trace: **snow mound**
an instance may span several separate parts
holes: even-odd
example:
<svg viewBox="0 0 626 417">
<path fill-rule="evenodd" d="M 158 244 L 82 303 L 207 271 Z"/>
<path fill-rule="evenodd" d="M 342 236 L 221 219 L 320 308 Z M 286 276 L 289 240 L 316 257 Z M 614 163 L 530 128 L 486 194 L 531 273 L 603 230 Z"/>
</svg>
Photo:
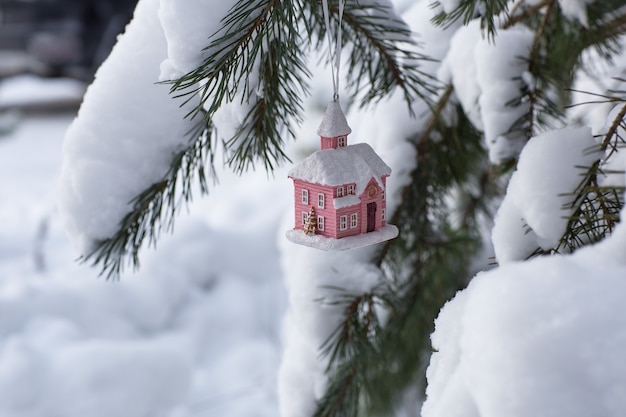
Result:
<svg viewBox="0 0 626 417">
<path fill-rule="evenodd" d="M 572 201 L 573 197 L 572 193 L 580 182 L 584 167 L 588 167 L 600 157 L 600 153 L 589 128 L 565 128 L 544 133 L 531 139 L 520 155 L 517 169 L 510 181 L 505 198 L 496 216 L 492 236 L 497 261 L 501 264 L 511 261 L 524 259 L 539 247 L 548 250 L 557 244 L 565 230 L 571 211 L 566 205 Z"/>
<path fill-rule="evenodd" d="M 131 209 L 130 202 L 144 189 L 163 178 L 169 169 L 172 155 L 183 147 L 189 139 L 187 135 L 193 123 L 183 117 L 190 109 L 189 105 L 180 108 L 180 102 L 171 98 L 166 85 L 159 84 L 159 66 L 167 56 L 166 40 L 157 15 L 159 0 L 143 0 L 138 3 L 133 19 L 107 59 L 97 72 L 95 81 L 89 87 L 78 115 L 67 132 L 64 144 L 64 160 L 60 183 L 59 204 L 67 229 L 82 255 L 91 252 L 95 241 L 111 237 L 122 219 Z"/>
<path fill-rule="evenodd" d="M 528 111 L 528 103 L 511 104 L 525 87 L 525 75 L 528 69 L 527 59 L 533 43 L 534 33 L 523 26 L 517 26 L 504 30 L 500 30 L 496 39 L 492 42 L 482 34 L 479 20 L 477 19 L 458 29 L 451 40 L 450 49 L 438 73 L 438 77 L 446 82 L 451 82 L 458 99 L 471 122 L 478 129 L 484 132 L 491 162 L 498 164 L 517 156 L 526 142 L 526 134 L 517 128 L 520 120 Z"/>
<path fill-rule="evenodd" d="M 622 298 L 626 288 L 625 225 L 620 225 L 612 237 L 595 246 L 582 249 L 572 255 L 537 258 L 525 263 L 509 264 L 477 276 L 441 310 L 432 339 L 434 351 L 427 373 L 428 380 L 427 397 L 422 410 L 422 417 L 488 417 L 507 416 L 584 417 L 591 416 L 620 417 L 626 408 L 626 362 L 622 359 L 626 340 L 626 308 Z"/>
</svg>

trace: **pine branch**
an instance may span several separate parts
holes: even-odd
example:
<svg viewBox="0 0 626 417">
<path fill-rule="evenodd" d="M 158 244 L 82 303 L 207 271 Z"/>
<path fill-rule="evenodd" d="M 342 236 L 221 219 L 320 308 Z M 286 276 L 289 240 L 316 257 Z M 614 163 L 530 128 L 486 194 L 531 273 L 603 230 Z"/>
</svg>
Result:
<svg viewBox="0 0 626 417">
<path fill-rule="evenodd" d="M 269 171 L 288 158 L 284 151 L 285 141 L 294 137 L 294 127 L 302 118 L 302 101 L 307 92 L 307 81 L 310 76 L 306 59 L 312 44 L 319 44 L 325 33 L 321 9 L 315 0 L 238 0 L 221 23 L 221 27 L 209 40 L 204 52 L 206 57 L 200 66 L 176 80 L 170 81 L 172 95 L 184 104 L 198 101 L 186 117 L 198 120 L 199 130 L 190 134 L 190 147 L 173 157 L 170 170 L 162 180 L 146 188 L 131 203 L 132 209 L 121 221 L 114 236 L 95 243 L 95 249 L 82 259 L 102 267 L 102 273 L 110 277 L 118 277 L 126 263 L 139 267 L 138 251 L 146 238 L 149 244 L 156 244 L 162 230 L 171 230 L 179 207 L 179 199 L 191 200 L 191 181 L 200 180 L 203 194 L 208 190 L 204 180 L 206 164 L 213 173 L 213 157 L 220 133 L 215 130 L 212 121 L 217 111 L 226 105 L 241 106 L 244 117 L 232 136 L 221 139 L 227 163 L 238 174 L 260 163 Z M 403 92 L 409 108 L 412 102 L 432 91 L 431 79 L 419 70 L 419 62 L 426 58 L 416 52 L 411 32 L 389 9 L 369 0 L 349 1 L 344 14 L 344 40 L 349 47 L 348 76 L 353 94 L 363 93 L 361 104 L 373 103 L 398 89 Z M 336 8 L 332 18 L 337 21 Z"/>
<path fill-rule="evenodd" d="M 293 137 L 293 122 L 300 122 L 302 107 L 302 97 L 306 92 L 306 81 L 310 75 L 305 60 L 307 48 L 298 31 L 296 8 L 294 4 L 277 0 L 266 0 L 260 1 L 240 0 L 223 20 L 221 29 L 212 36 L 210 44 L 205 50 L 209 54 L 200 67 L 172 82 L 171 90 L 175 97 L 186 97 L 187 101 L 194 97 L 200 97 L 199 103 L 188 116 L 192 117 L 205 108 L 204 121 L 209 124 L 215 114 L 223 105 L 237 101 L 249 108 L 245 117 L 232 138 L 227 139 L 224 144 L 228 157 L 227 162 L 238 174 L 253 166 L 260 159 L 268 170 L 272 170 L 276 164 L 286 159 L 282 130 L 286 129 L 289 137 Z M 256 85 L 250 81 L 258 76 L 260 80 Z"/>
<path fill-rule="evenodd" d="M 461 19 L 464 25 L 466 25 L 475 18 L 480 18 L 480 28 L 485 30 L 489 39 L 494 40 L 498 27 L 497 19 L 500 15 L 505 14 L 508 10 L 509 4 L 508 0 L 465 0 L 460 2 L 456 8 L 450 13 L 441 12 L 433 18 L 433 23 L 449 28 L 452 24 Z M 440 2 L 436 1 L 432 6 L 441 6 Z"/>
<path fill-rule="evenodd" d="M 603 239 L 612 232 L 620 219 L 620 213 L 624 203 L 623 195 L 625 190 L 623 186 L 601 186 L 599 179 L 606 174 L 602 168 L 620 146 L 626 145 L 623 138 L 618 135 L 618 128 L 626 129 L 626 104 L 624 104 L 612 122 L 604 137 L 599 149 L 602 159 L 598 159 L 594 164 L 586 168 L 580 183 L 572 193 L 572 201 L 564 206 L 564 209 L 571 212 L 565 231 L 558 244 L 553 248 L 546 250 L 539 248 L 532 253 L 530 257 L 541 255 L 565 252 L 570 253 L 583 246 L 597 242 Z"/>
<path fill-rule="evenodd" d="M 553 0 L 543 0 L 539 2 L 531 5 L 531 6 L 523 8 L 521 12 L 517 14 L 517 7 L 515 10 L 511 10 L 510 18 L 503 24 L 501 29 L 507 29 L 520 22 L 527 20 L 543 9 L 544 7 L 548 6 L 552 7 L 555 1 Z M 522 0 L 515 6 L 521 7 L 521 5 L 526 5 L 526 0 Z"/>
<path fill-rule="evenodd" d="M 375 260 L 386 276 L 385 288 L 376 296 L 386 300 L 386 323 L 370 343 L 356 343 L 349 349 L 343 348 L 340 355 L 332 353 L 338 339 L 328 340 L 325 351 L 329 360 L 329 391 L 320 401 L 317 415 L 331 416 L 390 415 L 394 402 L 406 387 L 418 380 L 423 365 L 419 352 L 427 352 L 433 319 L 445 301 L 464 285 L 471 253 L 468 248 L 479 248 L 475 219 L 483 212 L 489 218 L 490 202 L 503 192 L 497 181 L 497 171 L 510 171 L 515 165 L 515 160 L 497 169 L 485 165 L 485 155 L 480 147 L 481 137 L 457 106 L 455 113 L 458 124 L 450 126 L 443 122 L 443 114 L 452 110 L 453 87 L 443 89 L 438 102 L 431 107 L 432 115 L 415 142 L 418 158 L 412 181 L 402 192 L 402 202 L 391 220 L 401 229 L 399 237 L 385 245 Z M 530 109 L 533 118 L 527 127 L 529 137 L 536 124 L 548 124 L 541 112 L 557 118 L 561 115 L 565 96 L 560 103 L 550 97 L 563 86 L 570 87 L 580 55 L 591 35 L 600 33 L 597 24 L 584 33 L 577 23 L 566 20 L 555 6 L 556 0 L 544 0 L 530 7 L 514 9 L 501 28 L 523 23 L 534 29 L 536 34 L 530 57 L 533 74 L 538 81 L 534 105 Z M 599 202 L 584 202 L 586 220 L 577 226 L 579 231 L 586 227 L 591 238 L 584 238 L 583 232 L 571 235 L 578 244 L 584 244 L 600 235 L 610 222 L 614 222 L 621 206 L 613 197 L 620 193 L 603 189 L 595 180 L 586 187 Z M 455 228 L 449 221 L 450 210 L 440 199 L 452 189 L 476 182 L 481 195 L 468 197 L 466 205 L 459 210 L 464 218 Z M 345 335 L 365 326 L 364 318 L 349 306 L 362 299 L 362 294 L 344 299 L 346 307 L 344 319 L 339 327 Z M 470 1 L 463 1 L 455 16 L 440 16 L 440 23 L 449 25 L 454 19 L 475 17 Z M 359 392 L 360 408 L 340 396 L 339 392 L 350 392 L 353 399 Z M 605 223 L 593 223 L 589 220 L 603 213 L 607 217 Z M 472 152 L 460 145 L 459 140 L 476 147 Z M 590 12 L 590 22 L 597 22 L 599 18 Z M 367 369 L 359 369 L 357 364 L 367 363 Z M 535 115 L 543 117 L 534 120 Z"/>
<path fill-rule="evenodd" d="M 402 91 L 407 106 L 411 111 L 413 102 L 419 99 L 428 101 L 430 96 L 435 92 L 437 82 L 433 76 L 420 70 L 421 62 L 431 59 L 417 52 L 418 47 L 410 29 L 394 12 L 391 8 L 374 0 L 346 1 L 342 26 L 342 37 L 347 57 L 347 77 L 349 94 L 358 98 L 362 107 L 375 103 L 383 99 L 397 89 Z M 309 0 L 307 4 L 309 8 L 306 26 L 309 36 L 317 37 L 317 46 L 321 47 L 326 35 L 326 30 L 321 11 L 317 1 Z M 332 25 L 337 26 L 339 21 L 337 5 L 330 5 Z"/>
<path fill-rule="evenodd" d="M 448 190 L 482 177 L 485 157 L 481 144 L 481 137 L 464 115 L 459 106 L 449 103 L 451 93 L 442 95 L 437 106 L 441 112 L 435 122 L 429 125 L 428 135 L 414 140 L 418 153 L 417 167 L 410 184 L 404 191 L 402 202 L 393 218 L 401 233 L 379 258 L 381 269 L 385 272 L 386 280 L 371 293 L 345 296 L 338 300 L 344 304 L 344 319 L 324 346 L 323 352 L 329 363 L 329 388 L 318 404 L 317 416 L 389 415 L 395 401 L 408 385 L 420 382 L 423 356 L 418 352 L 427 352 L 434 319 L 442 303 L 464 286 L 468 275 L 467 266 L 475 248 L 479 248 L 475 223 L 468 222 L 454 228 L 449 221 L 449 207 L 442 199 Z M 451 118 L 460 121 L 456 126 L 449 126 L 441 115 L 453 111 L 455 116 Z M 385 325 L 381 326 L 378 314 L 384 311 Z M 354 404 L 346 399 L 355 397 L 358 392 L 359 404 Z M 373 310 L 366 300 L 372 300 L 379 307 Z M 338 392 L 351 392 L 349 397 L 341 397 Z"/>
<path fill-rule="evenodd" d="M 187 147 L 176 154 L 168 172 L 162 180 L 153 184 L 132 201 L 133 209 L 121 220 L 119 229 L 112 237 L 96 242 L 93 251 L 79 259 L 101 268 L 100 274 L 110 278 L 119 278 L 126 264 L 139 268 L 139 250 L 147 238 L 149 245 L 155 246 L 162 230 L 172 231 L 175 217 L 181 207 L 181 203 L 189 203 L 192 199 L 192 189 L 197 183 L 201 193 L 206 194 L 209 188 L 207 178 L 217 180 L 213 165 L 215 146 L 211 139 L 210 132 L 200 123 L 192 135 L 193 139 Z M 205 172 L 208 166 L 209 172 Z"/>
</svg>

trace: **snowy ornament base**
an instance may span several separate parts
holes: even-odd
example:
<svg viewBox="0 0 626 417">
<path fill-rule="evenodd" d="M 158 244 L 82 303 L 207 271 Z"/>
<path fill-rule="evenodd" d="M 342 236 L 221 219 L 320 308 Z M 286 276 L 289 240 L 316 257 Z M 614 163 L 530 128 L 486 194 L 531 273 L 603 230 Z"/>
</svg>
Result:
<svg viewBox="0 0 626 417">
<path fill-rule="evenodd" d="M 299 229 L 290 230 L 286 232 L 286 236 L 291 242 L 327 251 L 334 250 L 339 251 L 358 248 L 375 244 L 390 240 L 398 236 L 398 228 L 394 225 L 387 225 L 373 232 L 346 237 L 338 239 L 331 238 L 320 235 L 306 235 L 303 230 Z"/>
</svg>

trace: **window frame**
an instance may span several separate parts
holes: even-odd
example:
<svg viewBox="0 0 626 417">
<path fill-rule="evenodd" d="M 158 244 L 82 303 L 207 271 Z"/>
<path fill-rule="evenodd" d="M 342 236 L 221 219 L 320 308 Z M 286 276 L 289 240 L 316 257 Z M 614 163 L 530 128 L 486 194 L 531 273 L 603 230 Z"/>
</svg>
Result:
<svg viewBox="0 0 626 417">
<path fill-rule="evenodd" d="M 309 194 L 308 190 L 303 188 L 301 192 L 301 200 L 302 204 L 307 205 L 309 204 Z"/>
<path fill-rule="evenodd" d="M 353 229 L 357 228 L 358 226 L 358 213 L 351 213 L 350 216 L 350 228 Z"/>
<path fill-rule="evenodd" d="M 324 231 L 325 227 L 325 221 L 324 216 L 317 216 L 317 229 L 320 231 Z"/>
<path fill-rule="evenodd" d="M 344 188 L 343 186 L 339 186 L 338 188 L 337 186 L 336 192 L 337 198 L 345 197 L 344 196 Z"/>
<path fill-rule="evenodd" d="M 348 229 L 347 228 L 348 222 L 347 215 L 341 215 L 339 219 L 339 229 L 340 231 L 344 231 Z"/>
<path fill-rule="evenodd" d="M 355 188 L 354 184 L 349 184 L 347 187 L 347 195 L 354 195 L 355 193 Z"/>
<path fill-rule="evenodd" d="M 346 136 L 340 136 L 339 138 L 338 136 L 337 143 L 338 147 L 345 147 L 346 145 Z"/>
<path fill-rule="evenodd" d="M 325 197 L 324 193 L 318 193 L 318 208 L 324 209 L 325 207 Z"/>
<path fill-rule="evenodd" d="M 302 211 L 302 226 L 305 226 L 308 220 L 308 212 L 306 211 Z"/>
</svg>

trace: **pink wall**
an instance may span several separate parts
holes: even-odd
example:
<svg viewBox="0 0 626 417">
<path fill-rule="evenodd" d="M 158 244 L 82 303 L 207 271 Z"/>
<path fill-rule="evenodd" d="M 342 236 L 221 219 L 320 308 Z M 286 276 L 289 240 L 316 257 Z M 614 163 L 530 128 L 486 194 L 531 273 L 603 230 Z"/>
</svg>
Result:
<svg viewBox="0 0 626 417">
<path fill-rule="evenodd" d="M 334 191 L 334 187 L 308 183 L 298 179 L 294 179 L 294 200 L 295 204 L 294 217 L 294 221 L 295 229 L 303 229 L 302 220 L 302 212 L 309 212 L 311 206 L 315 206 L 316 216 L 323 216 L 325 225 L 324 230 L 317 233 L 324 236 L 334 237 L 336 232 L 335 228 L 336 218 L 335 210 L 333 205 Z M 303 188 L 308 190 L 309 198 L 308 204 L 302 203 L 302 192 Z M 320 208 L 318 204 L 318 194 L 324 194 L 324 208 Z"/>
<path fill-rule="evenodd" d="M 326 237 L 340 238 L 367 232 L 368 203 L 376 203 L 375 231 L 386 225 L 386 221 L 382 220 L 382 213 L 386 208 L 386 198 L 383 199 L 382 189 L 372 177 L 364 192 L 360 196 L 361 202 L 360 206 L 353 206 L 335 209 L 332 201 L 336 196 L 336 187 L 309 183 L 298 179 L 294 179 L 294 229 L 303 229 L 302 218 L 302 212 L 308 213 L 311 206 L 315 206 L 316 216 L 324 216 L 324 230 L 317 233 Z M 340 230 L 340 219 L 342 215 L 347 215 L 347 230 Z M 351 221 L 350 216 L 353 212 L 358 214 L 357 228 L 351 228 Z M 308 205 L 302 202 L 302 189 L 308 190 Z M 319 194 L 324 195 L 324 208 L 319 207 Z M 347 195 L 347 184 L 344 184 L 344 195 Z M 383 184 L 386 184 L 386 176 L 382 178 Z"/>
</svg>

